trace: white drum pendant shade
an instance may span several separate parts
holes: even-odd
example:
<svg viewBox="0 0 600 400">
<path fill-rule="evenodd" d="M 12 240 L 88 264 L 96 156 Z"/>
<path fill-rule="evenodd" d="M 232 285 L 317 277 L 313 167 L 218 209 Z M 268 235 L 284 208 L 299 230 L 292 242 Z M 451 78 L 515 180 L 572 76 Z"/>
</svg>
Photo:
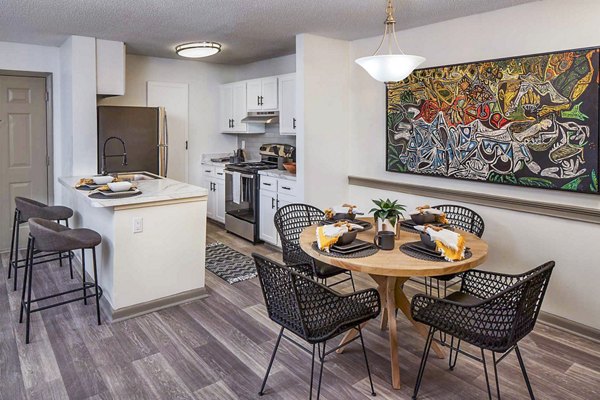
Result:
<svg viewBox="0 0 600 400">
<path fill-rule="evenodd" d="M 424 62 L 425 58 L 420 56 L 400 54 L 402 55 L 378 55 L 360 58 L 354 61 L 367 71 L 371 77 L 381 82 L 395 82 L 402 81 L 412 73 L 414 69 Z"/>
</svg>

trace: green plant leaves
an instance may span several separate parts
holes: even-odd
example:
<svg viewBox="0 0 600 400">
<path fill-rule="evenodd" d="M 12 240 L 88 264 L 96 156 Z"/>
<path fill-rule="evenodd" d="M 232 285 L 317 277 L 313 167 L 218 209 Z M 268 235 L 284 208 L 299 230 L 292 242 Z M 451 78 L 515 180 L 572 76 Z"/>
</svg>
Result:
<svg viewBox="0 0 600 400">
<path fill-rule="evenodd" d="M 386 219 L 390 221 L 391 224 L 395 226 L 397 220 L 399 216 L 403 216 L 403 212 L 406 211 L 405 205 L 399 204 L 397 199 L 393 201 L 389 199 L 384 200 L 382 199 L 377 200 L 373 199 L 373 202 L 377 207 L 371 209 L 369 212 L 374 214 L 374 217 L 384 220 Z"/>
</svg>

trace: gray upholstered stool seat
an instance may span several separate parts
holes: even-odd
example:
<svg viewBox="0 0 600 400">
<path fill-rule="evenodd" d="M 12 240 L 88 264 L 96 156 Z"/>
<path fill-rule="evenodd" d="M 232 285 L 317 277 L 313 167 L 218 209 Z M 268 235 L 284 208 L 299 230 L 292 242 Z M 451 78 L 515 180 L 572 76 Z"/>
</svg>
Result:
<svg viewBox="0 0 600 400">
<path fill-rule="evenodd" d="M 43 251 L 66 251 L 80 249 L 93 248 L 101 243 L 101 236 L 96 232 L 92 230 L 83 228 L 79 229 L 72 229 L 48 220 L 37 218 L 30 218 L 29 224 L 31 235 L 36 239 L 36 249 Z"/>
<path fill-rule="evenodd" d="M 101 243 L 101 236 L 95 231 L 88 229 L 71 229 L 51 220 L 39 218 L 28 219 L 30 231 L 27 252 L 25 274 L 21 299 L 21 306 L 19 322 L 22 322 L 24 311 L 26 315 L 26 343 L 29 343 L 30 329 L 30 317 L 31 313 L 66 304 L 72 302 L 82 300 L 87 304 L 87 299 L 95 296 L 96 302 L 97 324 L 101 325 L 100 307 L 99 302 L 102 295 L 102 290 L 98 283 L 95 247 Z M 73 250 L 81 250 L 82 278 L 82 284 L 80 288 L 68 290 L 35 299 L 31 299 L 34 268 L 33 256 L 36 251 L 47 252 L 67 252 L 71 254 Z M 85 253 L 86 249 L 92 250 L 93 258 L 93 282 L 86 282 Z M 39 305 L 40 301 L 72 294 L 81 291 L 81 296 L 49 305 Z M 38 304 L 37 308 L 31 309 L 34 303 Z"/>
<path fill-rule="evenodd" d="M 67 220 L 73 216 L 73 210 L 64 206 L 49 206 L 40 202 L 28 198 L 20 197 L 15 197 L 16 208 L 20 211 L 20 222 L 25 222 L 32 218 L 40 218 L 57 221 L 58 220 Z"/>
<path fill-rule="evenodd" d="M 68 228 L 68 219 L 73 216 L 73 210 L 67 207 L 61 206 L 50 206 L 35 200 L 23 197 L 15 197 L 15 213 L 13 223 L 9 266 L 8 271 L 8 278 L 9 280 L 14 269 L 14 275 L 13 290 L 17 289 L 18 268 L 25 268 L 26 259 L 19 259 L 19 229 L 20 225 L 25 223 L 31 218 L 41 218 L 54 221 L 64 221 Z M 48 262 L 58 260 L 62 268 L 63 260 L 68 258 L 71 277 L 73 279 L 72 260 L 73 254 L 59 251 L 47 254 L 37 254 L 43 251 L 38 249 L 35 257 L 37 263 Z"/>
</svg>

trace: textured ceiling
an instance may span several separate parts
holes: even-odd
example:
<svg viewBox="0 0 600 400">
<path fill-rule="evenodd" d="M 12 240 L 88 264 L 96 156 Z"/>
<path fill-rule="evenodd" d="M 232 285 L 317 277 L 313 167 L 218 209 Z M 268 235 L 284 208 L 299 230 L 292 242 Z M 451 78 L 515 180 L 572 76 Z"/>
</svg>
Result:
<svg viewBox="0 0 600 400">
<path fill-rule="evenodd" d="M 70 35 L 80 35 L 127 42 L 128 53 L 176 58 L 173 49 L 176 44 L 191 41 L 216 41 L 223 44 L 223 52 L 202 61 L 237 64 L 293 53 L 296 33 L 311 33 L 341 39 L 350 40 L 378 35 L 383 31 L 385 0 L 36 0 L 0 0 L 0 41 L 7 41 L 58 46 Z M 405 29 L 525 3 L 534 0 L 396 0 L 397 29 Z"/>
</svg>

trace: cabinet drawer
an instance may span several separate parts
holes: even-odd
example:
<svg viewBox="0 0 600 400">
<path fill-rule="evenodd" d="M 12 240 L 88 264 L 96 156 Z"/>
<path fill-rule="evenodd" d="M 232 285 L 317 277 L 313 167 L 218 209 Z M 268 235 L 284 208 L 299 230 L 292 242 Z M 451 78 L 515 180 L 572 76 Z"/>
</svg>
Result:
<svg viewBox="0 0 600 400">
<path fill-rule="evenodd" d="M 286 194 L 294 196 L 296 195 L 296 181 L 293 181 L 285 179 L 278 179 L 278 185 L 277 189 L 278 193 Z"/>
<path fill-rule="evenodd" d="M 260 175 L 260 189 L 263 190 L 271 191 L 276 192 L 278 187 L 277 182 L 277 178 L 270 177 L 262 175 Z"/>
<path fill-rule="evenodd" d="M 202 173 L 205 178 L 215 177 L 215 167 L 207 165 L 202 165 Z"/>
<path fill-rule="evenodd" d="M 218 179 L 224 180 L 225 178 L 224 167 L 214 167 L 214 176 Z"/>
</svg>

